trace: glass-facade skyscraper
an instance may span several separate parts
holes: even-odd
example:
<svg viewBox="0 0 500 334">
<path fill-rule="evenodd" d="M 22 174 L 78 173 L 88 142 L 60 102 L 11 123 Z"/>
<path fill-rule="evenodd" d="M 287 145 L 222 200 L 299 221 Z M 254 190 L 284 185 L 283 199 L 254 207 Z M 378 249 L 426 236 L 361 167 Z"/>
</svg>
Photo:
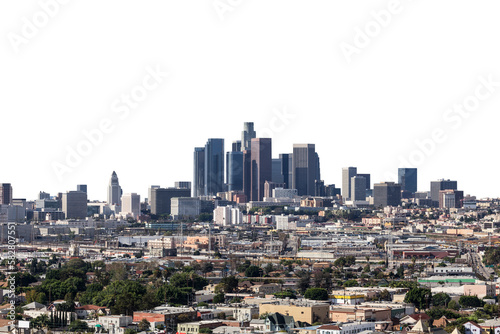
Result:
<svg viewBox="0 0 500 334">
<path fill-rule="evenodd" d="M 250 199 L 253 201 L 263 201 L 265 186 L 265 181 L 272 182 L 272 149 L 271 138 L 255 138 L 251 140 L 251 178 Z"/>
<path fill-rule="evenodd" d="M 205 194 L 205 147 L 196 147 L 194 151 L 194 169 L 192 196 L 195 197 L 201 196 Z"/>
<path fill-rule="evenodd" d="M 204 182 L 204 195 L 215 195 L 219 192 L 224 192 L 224 139 L 214 138 L 209 138 L 205 147 Z"/>
<path fill-rule="evenodd" d="M 230 151 L 232 152 L 227 152 L 226 157 L 226 180 L 228 188 L 227 191 L 238 191 L 243 190 L 243 152 L 239 151 Z"/>
<path fill-rule="evenodd" d="M 413 193 L 417 192 L 417 168 L 398 168 L 398 182 L 401 186 L 401 189 Z"/>
<path fill-rule="evenodd" d="M 245 122 L 244 125 L 244 129 L 242 132 L 241 147 L 241 151 L 250 150 L 251 148 L 251 140 L 256 137 L 256 133 L 254 129 L 254 123 L 252 122 Z"/>
<path fill-rule="evenodd" d="M 320 179 L 319 162 L 319 158 L 315 150 L 315 144 L 293 144 L 292 171 L 292 188 L 297 190 L 299 196 L 306 195 L 315 195 L 315 180 Z"/>
</svg>

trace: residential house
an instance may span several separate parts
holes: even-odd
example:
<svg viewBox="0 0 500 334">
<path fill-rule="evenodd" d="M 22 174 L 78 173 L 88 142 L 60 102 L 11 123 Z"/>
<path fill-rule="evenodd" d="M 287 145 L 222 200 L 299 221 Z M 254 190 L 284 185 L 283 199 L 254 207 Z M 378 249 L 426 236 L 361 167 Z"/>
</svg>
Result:
<svg viewBox="0 0 500 334">
<path fill-rule="evenodd" d="M 93 305 L 82 305 L 84 306 L 75 307 L 75 311 L 79 319 L 85 319 L 97 316 L 107 315 L 106 308 L 101 306 Z"/>
</svg>

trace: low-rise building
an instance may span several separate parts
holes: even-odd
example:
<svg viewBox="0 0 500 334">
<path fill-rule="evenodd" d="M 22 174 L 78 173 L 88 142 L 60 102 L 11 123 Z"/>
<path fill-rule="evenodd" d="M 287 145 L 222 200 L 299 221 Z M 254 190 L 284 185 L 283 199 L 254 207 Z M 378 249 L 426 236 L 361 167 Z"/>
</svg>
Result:
<svg viewBox="0 0 500 334">
<path fill-rule="evenodd" d="M 108 331 L 109 334 L 121 334 L 125 333 L 126 327 L 133 323 L 133 319 L 131 316 L 119 315 L 112 315 L 108 316 L 103 316 L 99 317 L 99 321 L 103 328 Z"/>
<path fill-rule="evenodd" d="M 259 314 L 261 315 L 267 313 L 275 313 L 277 312 L 282 314 L 292 316 L 297 321 L 312 324 L 316 322 L 322 322 L 324 323 L 329 321 L 329 304 L 325 303 L 316 303 L 300 301 L 281 301 L 278 302 L 259 305 Z"/>
<path fill-rule="evenodd" d="M 369 322 L 355 321 L 357 322 L 327 324 L 320 326 L 316 329 L 316 334 L 354 334 L 359 333 L 365 331 L 375 331 L 375 322 Z"/>
<path fill-rule="evenodd" d="M 383 308 L 359 307 L 358 306 L 350 307 L 343 306 L 341 307 L 331 306 L 330 311 L 330 320 L 334 322 L 364 321 L 383 321 L 391 319 L 391 309 L 387 307 Z"/>
<path fill-rule="evenodd" d="M 177 334 L 197 334 L 201 331 L 199 330 L 204 328 L 213 329 L 224 325 L 222 321 L 218 320 L 201 320 L 203 321 L 189 322 L 185 323 L 181 323 L 177 325 Z"/>
</svg>

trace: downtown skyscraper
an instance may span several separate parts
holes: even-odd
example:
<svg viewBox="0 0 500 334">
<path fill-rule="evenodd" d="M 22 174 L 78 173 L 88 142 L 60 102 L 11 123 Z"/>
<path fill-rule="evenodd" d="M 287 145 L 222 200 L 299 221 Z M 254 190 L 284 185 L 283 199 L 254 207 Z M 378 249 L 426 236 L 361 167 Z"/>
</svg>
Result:
<svg viewBox="0 0 500 334">
<path fill-rule="evenodd" d="M 243 152 L 240 151 L 238 146 L 233 146 L 233 150 L 226 153 L 226 173 L 227 191 L 239 191 L 243 190 Z"/>
<path fill-rule="evenodd" d="M 241 151 L 250 150 L 251 148 L 251 140 L 256 137 L 256 133 L 254 129 L 254 123 L 252 122 L 245 122 L 244 125 L 244 130 L 242 131 L 241 146 Z"/>
<path fill-rule="evenodd" d="M 342 193 L 342 197 L 344 200 L 348 200 L 352 197 L 351 192 L 351 188 L 352 184 L 351 182 L 351 178 L 357 175 L 357 167 L 346 167 L 342 168 L 342 187 L 341 191 Z"/>
<path fill-rule="evenodd" d="M 4 205 L 11 204 L 13 193 L 12 187 L 10 183 L 4 183 L 0 184 L 0 204 L 6 204 Z"/>
<path fill-rule="evenodd" d="M 398 168 L 398 182 L 401 186 L 401 190 L 407 191 L 413 193 L 417 192 L 417 168 Z"/>
<path fill-rule="evenodd" d="M 113 171 L 108 188 L 108 204 L 111 205 L 121 205 L 121 202 L 122 190 L 119 184 L 119 181 L 117 175 L 115 171 Z"/>
<path fill-rule="evenodd" d="M 306 195 L 315 195 L 315 180 L 320 180 L 320 174 L 319 157 L 315 150 L 315 144 L 293 144 L 292 169 L 292 188 L 297 190 L 299 196 Z"/>
<path fill-rule="evenodd" d="M 224 190 L 224 139 L 216 138 L 209 138 L 206 144 L 204 151 L 205 155 L 204 168 L 204 195 L 215 195 L 219 192 L 223 192 Z"/>
<path fill-rule="evenodd" d="M 251 141 L 251 151 L 250 155 L 251 159 L 251 177 L 250 200 L 255 201 L 262 201 L 264 194 L 264 187 L 265 181 L 272 182 L 272 143 L 271 138 L 253 138 Z"/>
<path fill-rule="evenodd" d="M 195 197 L 201 196 L 205 194 L 205 147 L 196 147 L 194 151 L 194 160 L 193 185 L 192 196 Z"/>
</svg>

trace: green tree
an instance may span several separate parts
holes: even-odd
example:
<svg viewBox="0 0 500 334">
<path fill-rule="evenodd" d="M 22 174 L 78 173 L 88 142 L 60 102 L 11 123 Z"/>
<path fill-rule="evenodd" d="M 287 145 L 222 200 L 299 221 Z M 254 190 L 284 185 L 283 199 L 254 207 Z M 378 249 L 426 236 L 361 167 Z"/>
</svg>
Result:
<svg viewBox="0 0 500 334">
<path fill-rule="evenodd" d="M 140 331 L 145 331 L 149 330 L 151 325 L 149 321 L 148 320 L 144 318 L 138 323 L 138 327 Z"/>
<path fill-rule="evenodd" d="M 411 288 L 407 293 L 405 297 L 404 301 L 408 303 L 413 303 L 417 308 L 421 310 L 429 307 L 429 303 L 430 303 L 432 297 L 431 290 L 426 288 Z"/>
<path fill-rule="evenodd" d="M 235 291 L 238 287 L 238 281 L 235 276 L 226 276 L 228 277 L 224 277 L 219 284 L 223 292 L 227 293 L 231 293 Z"/>
<path fill-rule="evenodd" d="M 186 287 L 191 287 L 196 290 L 201 290 L 204 286 L 208 285 L 208 281 L 204 278 L 198 275 L 193 272 L 179 272 L 174 274 L 170 278 L 170 282 L 173 286 L 181 288 Z"/>
<path fill-rule="evenodd" d="M 434 320 L 440 319 L 443 315 L 444 316 L 449 319 L 456 319 L 460 318 L 460 314 L 449 309 L 442 307 L 433 307 L 426 311 L 427 316 L 428 315 Z"/>
<path fill-rule="evenodd" d="M 483 301 L 476 296 L 464 296 L 466 295 L 459 297 L 459 303 L 462 307 L 466 308 L 467 307 L 481 307 L 484 305 L 484 301 Z"/>
<path fill-rule="evenodd" d="M 455 310 L 459 310 L 460 308 L 459 304 L 454 300 L 453 300 L 449 301 L 449 302 L 447 306 L 450 309 Z"/>
<path fill-rule="evenodd" d="M 254 265 L 250 265 L 245 271 L 245 275 L 248 277 L 260 277 L 262 274 L 262 269 L 259 267 Z"/>
<path fill-rule="evenodd" d="M 296 286 L 297 290 L 301 293 L 303 293 L 309 288 L 310 284 L 310 273 L 304 270 L 300 270 L 302 271 L 297 272 L 297 277 L 298 275 L 299 279 L 296 284 Z"/>
<path fill-rule="evenodd" d="M 213 303 L 217 304 L 224 303 L 225 299 L 225 295 L 222 293 L 218 293 L 220 294 L 215 295 L 213 299 Z"/>
<path fill-rule="evenodd" d="M 213 263 L 209 262 L 204 262 L 202 266 L 202 271 L 206 278 L 206 274 L 213 271 L 214 268 Z"/>
<path fill-rule="evenodd" d="M 273 271 L 274 271 L 274 267 L 272 263 L 268 263 L 265 267 L 264 270 L 266 273 L 267 274 L 268 274 Z"/>
<path fill-rule="evenodd" d="M 379 295 L 380 300 L 386 301 L 390 301 L 392 300 L 392 296 L 388 290 L 386 289 L 385 289 L 381 291 Z"/>
<path fill-rule="evenodd" d="M 84 332 L 88 330 L 88 326 L 87 322 L 83 321 L 77 319 L 70 323 L 69 330 L 69 331 L 74 332 Z"/>
<path fill-rule="evenodd" d="M 286 290 L 284 291 L 278 292 L 273 295 L 277 298 L 283 299 L 287 298 L 292 299 L 297 299 L 297 297 L 294 291 L 290 290 Z"/>
<path fill-rule="evenodd" d="M 305 291 L 304 298 L 314 300 L 328 300 L 328 292 L 326 289 L 320 288 L 309 288 Z"/>
<path fill-rule="evenodd" d="M 348 280 L 343 283 L 343 286 L 346 287 L 353 287 L 358 286 L 358 284 L 357 280 L 353 279 L 349 280 Z"/>
<path fill-rule="evenodd" d="M 451 301 L 451 297 L 448 294 L 444 293 L 437 293 L 432 296 L 432 304 L 435 306 L 447 306 L 450 301 Z"/>
</svg>

